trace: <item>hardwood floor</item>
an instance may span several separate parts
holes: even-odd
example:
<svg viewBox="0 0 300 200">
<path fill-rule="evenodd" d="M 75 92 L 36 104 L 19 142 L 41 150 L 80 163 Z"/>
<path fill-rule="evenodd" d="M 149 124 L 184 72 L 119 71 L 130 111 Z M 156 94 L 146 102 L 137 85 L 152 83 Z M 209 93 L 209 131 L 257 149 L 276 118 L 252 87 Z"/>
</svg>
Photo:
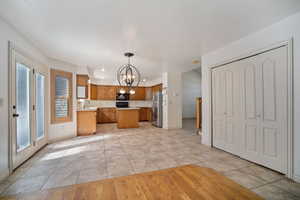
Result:
<svg viewBox="0 0 300 200">
<path fill-rule="evenodd" d="M 4 200 L 28 200 L 26 199 L 35 200 L 95 200 L 99 199 L 108 200 L 152 200 L 156 199 L 167 200 L 199 200 L 203 199 L 208 200 L 222 199 L 223 200 L 231 200 L 235 199 L 242 200 L 254 200 L 263 199 L 254 193 L 213 170 L 208 168 L 204 168 L 193 165 L 180 166 L 182 167 L 173 168 L 121 177 L 99 181 L 80 184 L 47 190 L 15 196 L 1 198 Z"/>
</svg>

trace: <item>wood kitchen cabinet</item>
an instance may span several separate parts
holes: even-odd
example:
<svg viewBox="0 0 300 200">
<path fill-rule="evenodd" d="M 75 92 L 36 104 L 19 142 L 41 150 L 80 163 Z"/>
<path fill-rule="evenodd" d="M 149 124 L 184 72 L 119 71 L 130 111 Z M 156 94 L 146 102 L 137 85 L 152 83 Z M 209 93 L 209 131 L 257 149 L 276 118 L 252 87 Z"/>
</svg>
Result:
<svg viewBox="0 0 300 200">
<path fill-rule="evenodd" d="M 146 98 L 146 94 L 145 87 L 138 87 L 134 88 L 135 92 L 135 94 L 130 94 L 130 100 L 145 100 Z"/>
<path fill-rule="evenodd" d="M 147 107 L 142 107 L 141 109 L 140 107 L 139 114 L 140 114 L 139 117 L 140 115 L 139 120 L 142 121 L 151 121 L 152 117 L 152 109 Z"/>
<path fill-rule="evenodd" d="M 116 98 L 117 90 L 117 86 L 108 86 L 98 85 L 97 88 L 97 100 L 115 100 Z"/>
<path fill-rule="evenodd" d="M 88 89 L 89 91 L 89 86 L 88 82 L 89 78 L 88 75 L 79 75 L 79 73 L 76 77 L 76 81 L 77 95 L 77 99 L 87 99 L 89 94 Z"/>
<path fill-rule="evenodd" d="M 139 113 L 139 120 L 142 121 L 147 121 L 147 108 L 140 108 Z"/>
<path fill-rule="evenodd" d="M 86 111 L 77 111 L 77 134 L 78 136 L 91 135 L 95 133 L 96 131 L 96 110 L 92 110 L 90 111 L 84 110 Z"/>
<path fill-rule="evenodd" d="M 152 91 L 152 87 L 146 87 L 145 90 L 145 100 L 152 100 L 153 98 Z"/>
<path fill-rule="evenodd" d="M 161 93 L 162 89 L 162 84 L 157 84 L 159 85 L 152 86 L 152 95 L 156 94 L 155 93 L 160 91 Z"/>
<path fill-rule="evenodd" d="M 97 85 L 93 84 L 89 84 L 89 99 L 92 100 L 97 100 Z"/>
<path fill-rule="evenodd" d="M 78 74 L 76 77 L 76 82 L 77 86 L 88 86 L 88 84 L 89 76 L 87 75 L 82 75 Z"/>
<path fill-rule="evenodd" d="M 102 108 L 98 109 L 98 115 L 97 119 L 98 123 L 112 123 L 116 122 L 116 108 Z"/>
</svg>

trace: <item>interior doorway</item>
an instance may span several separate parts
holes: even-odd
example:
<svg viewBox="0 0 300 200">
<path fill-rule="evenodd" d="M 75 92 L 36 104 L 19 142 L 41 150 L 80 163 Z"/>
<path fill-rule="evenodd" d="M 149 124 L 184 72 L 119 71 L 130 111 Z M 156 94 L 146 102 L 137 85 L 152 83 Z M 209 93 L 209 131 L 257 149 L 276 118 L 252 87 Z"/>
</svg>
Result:
<svg viewBox="0 0 300 200">
<path fill-rule="evenodd" d="M 182 73 L 182 99 L 182 127 L 187 130 L 197 132 L 201 131 L 197 125 L 197 116 L 201 116 L 201 112 L 200 114 L 197 106 L 198 100 L 202 96 L 201 91 L 201 68 L 199 67 L 197 68 L 187 72 Z"/>
</svg>

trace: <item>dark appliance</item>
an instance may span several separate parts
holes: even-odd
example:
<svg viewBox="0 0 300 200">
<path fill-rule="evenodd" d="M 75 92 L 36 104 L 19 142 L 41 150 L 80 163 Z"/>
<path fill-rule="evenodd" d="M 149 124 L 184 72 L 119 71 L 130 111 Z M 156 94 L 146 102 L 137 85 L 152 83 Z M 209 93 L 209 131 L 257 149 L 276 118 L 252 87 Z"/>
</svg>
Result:
<svg viewBox="0 0 300 200">
<path fill-rule="evenodd" d="M 119 108 L 128 108 L 129 106 L 129 105 L 128 101 L 116 101 L 116 107 Z"/>
<path fill-rule="evenodd" d="M 117 93 L 116 98 L 117 101 L 129 101 L 129 98 L 130 94 L 128 93 L 123 93 L 125 94 L 119 93 Z"/>
<path fill-rule="evenodd" d="M 125 108 L 129 107 L 129 95 L 130 97 L 129 93 L 123 93 L 125 94 L 120 93 L 117 93 L 116 98 L 116 107 L 121 108 Z"/>
</svg>

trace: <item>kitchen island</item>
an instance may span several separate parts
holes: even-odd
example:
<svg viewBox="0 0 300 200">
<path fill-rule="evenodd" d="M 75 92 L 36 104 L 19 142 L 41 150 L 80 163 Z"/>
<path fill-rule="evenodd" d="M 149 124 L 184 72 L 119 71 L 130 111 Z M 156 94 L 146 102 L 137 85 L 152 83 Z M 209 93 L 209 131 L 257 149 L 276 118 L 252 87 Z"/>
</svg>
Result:
<svg viewBox="0 0 300 200">
<path fill-rule="evenodd" d="M 77 136 L 80 136 L 91 135 L 95 133 L 96 133 L 96 127 L 97 121 L 96 123 L 97 108 L 96 108 L 92 107 L 94 108 L 89 108 L 81 109 L 77 110 Z"/>
<path fill-rule="evenodd" d="M 128 107 L 130 108 L 118 108 L 116 109 L 117 123 L 117 127 L 120 128 L 138 128 L 139 126 L 139 112 L 140 108 L 134 108 Z"/>
</svg>

